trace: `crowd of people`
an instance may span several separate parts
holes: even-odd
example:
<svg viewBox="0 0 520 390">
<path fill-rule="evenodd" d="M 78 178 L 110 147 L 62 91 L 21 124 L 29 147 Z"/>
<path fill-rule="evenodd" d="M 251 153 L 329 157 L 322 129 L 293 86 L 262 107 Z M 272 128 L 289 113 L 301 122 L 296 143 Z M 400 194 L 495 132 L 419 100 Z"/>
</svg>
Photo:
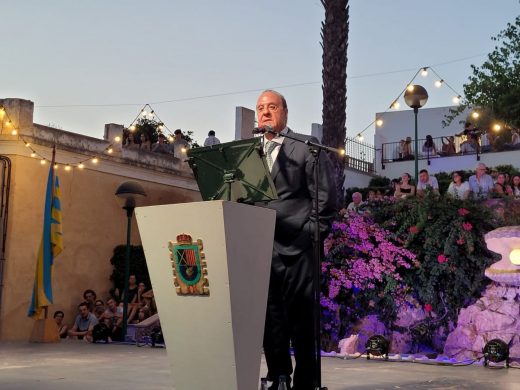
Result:
<svg viewBox="0 0 520 390">
<path fill-rule="evenodd" d="M 441 144 L 436 144 L 432 136 L 428 134 L 421 148 L 422 156 L 427 158 L 460 154 L 472 154 L 503 150 L 503 151 L 520 149 L 520 131 L 514 128 L 510 130 L 511 139 L 506 142 L 499 142 L 499 135 L 491 129 L 483 131 L 470 122 L 466 122 L 463 130 L 454 136 L 440 137 Z M 412 138 L 408 137 L 399 141 L 398 160 L 409 160 L 414 159 L 414 155 L 412 151 Z M 458 150 L 457 152 L 456 140 L 456 136 L 459 140 Z"/>
<path fill-rule="evenodd" d="M 174 131 L 174 136 L 173 140 L 170 144 L 165 135 L 160 133 L 157 138 L 157 142 L 152 144 L 147 135 L 143 131 L 138 138 L 131 132 L 129 132 L 123 142 L 123 148 L 163 154 L 172 156 L 181 159 L 185 159 L 187 151 L 190 147 L 189 143 L 180 128 Z M 220 140 L 216 137 L 215 130 L 210 130 L 203 146 L 211 146 L 220 144 Z"/>
<path fill-rule="evenodd" d="M 488 169 L 484 163 L 478 163 L 474 173 L 466 181 L 464 172 L 460 171 L 454 171 L 451 175 L 452 180 L 449 185 L 446 194 L 452 198 L 464 200 L 469 199 L 481 200 L 493 197 L 512 197 L 520 199 L 520 175 L 513 175 L 511 178 L 508 173 L 492 170 L 488 173 Z M 358 213 L 362 214 L 367 211 L 367 205 L 372 201 L 381 200 L 386 196 L 394 197 L 397 199 L 405 199 L 411 197 L 424 197 L 427 191 L 431 191 L 435 194 L 439 194 L 439 185 L 435 176 L 429 174 L 427 170 L 424 169 L 419 172 L 419 179 L 416 185 L 412 182 L 411 174 L 407 173 L 403 173 L 400 179 L 393 179 L 392 186 L 384 195 L 379 191 L 369 190 L 367 198 L 364 202 L 361 192 L 354 192 L 352 195 L 352 200 L 345 209 L 340 210 L 340 214 L 354 214 Z"/>
<path fill-rule="evenodd" d="M 88 289 L 83 292 L 83 300 L 78 306 L 78 313 L 74 321 L 70 326 L 64 322 L 64 311 L 56 311 L 53 316 L 61 338 L 79 339 L 90 342 L 105 341 L 103 342 L 124 341 L 124 336 L 122 332 L 123 326 L 123 303 L 125 299 L 124 294 L 115 289 L 113 294 L 104 301 L 98 298 L 94 290 Z M 153 296 L 153 290 L 148 290 L 144 282 L 137 283 L 136 275 L 130 275 L 128 289 L 128 307 L 127 324 L 138 324 L 157 312 Z"/>
</svg>

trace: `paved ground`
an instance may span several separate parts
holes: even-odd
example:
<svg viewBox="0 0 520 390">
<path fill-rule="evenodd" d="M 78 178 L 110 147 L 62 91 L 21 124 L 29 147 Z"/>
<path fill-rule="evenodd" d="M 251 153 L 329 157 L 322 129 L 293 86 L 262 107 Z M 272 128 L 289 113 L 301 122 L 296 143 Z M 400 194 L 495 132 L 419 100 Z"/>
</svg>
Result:
<svg viewBox="0 0 520 390">
<path fill-rule="evenodd" d="M 53 389 L 92 390 L 174 389 L 166 355 L 166 350 L 162 348 L 141 347 L 122 345 L 87 344 L 79 341 L 66 341 L 58 344 L 0 343 L 0 389 L 5 390 L 18 389 L 29 389 L 46 390 Z M 422 365 L 415 363 L 389 362 L 360 359 L 352 360 L 324 357 L 322 361 L 323 383 L 330 390 L 341 390 L 434 389 L 440 390 L 463 389 L 482 390 L 486 389 L 515 390 L 520 389 L 520 370 L 514 369 L 485 368 L 479 365 L 462 367 Z M 265 365 L 262 361 L 262 373 L 265 373 Z"/>
</svg>

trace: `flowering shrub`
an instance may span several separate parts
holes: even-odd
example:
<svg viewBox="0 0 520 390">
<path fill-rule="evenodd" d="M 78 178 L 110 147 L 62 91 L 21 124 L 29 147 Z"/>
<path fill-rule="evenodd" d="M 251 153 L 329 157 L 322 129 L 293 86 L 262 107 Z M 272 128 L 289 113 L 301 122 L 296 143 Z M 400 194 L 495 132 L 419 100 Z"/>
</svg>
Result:
<svg viewBox="0 0 520 390">
<path fill-rule="evenodd" d="M 477 202 L 440 198 L 433 193 L 422 199 L 411 198 L 397 201 L 385 200 L 376 207 L 369 207 L 370 216 L 348 216 L 346 220 L 337 221 L 325 243 L 326 257 L 322 265 L 323 280 L 321 305 L 323 309 L 323 331 L 332 341 L 346 336 L 357 320 L 369 314 L 376 314 L 388 328 L 392 328 L 397 315 L 398 308 L 411 298 L 430 315 L 427 332 L 416 332 L 412 337 L 423 337 L 456 323 L 459 310 L 475 301 L 489 282 L 483 271 L 500 257 L 487 249 L 483 237 L 485 233 L 503 224 L 505 219 L 484 204 Z M 414 340 L 418 345 L 430 341 L 425 340 Z"/>
<path fill-rule="evenodd" d="M 345 220 L 334 223 L 330 234 L 325 243 L 326 260 L 321 264 L 325 282 L 321 302 L 324 318 L 324 331 L 335 340 L 344 335 L 350 325 L 356 320 L 370 313 L 376 313 L 388 324 L 395 318 L 397 305 L 403 302 L 407 289 L 402 276 L 406 270 L 413 267 L 415 255 L 403 246 L 393 234 L 374 223 L 370 216 L 352 215 Z"/>
</svg>

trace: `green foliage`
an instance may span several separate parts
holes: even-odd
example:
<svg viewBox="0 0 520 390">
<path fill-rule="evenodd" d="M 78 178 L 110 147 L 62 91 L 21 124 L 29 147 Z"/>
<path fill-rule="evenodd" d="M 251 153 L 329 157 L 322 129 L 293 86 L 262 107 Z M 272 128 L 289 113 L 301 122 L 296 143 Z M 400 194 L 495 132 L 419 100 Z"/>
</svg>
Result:
<svg viewBox="0 0 520 390">
<path fill-rule="evenodd" d="M 471 64 L 473 73 L 464 87 L 465 101 L 446 118 L 444 124 L 448 124 L 467 107 L 479 107 L 490 112 L 488 119 L 497 119 L 503 121 L 507 126 L 520 127 L 520 16 L 518 16 L 513 23 L 508 23 L 505 29 L 492 39 L 496 44 L 494 50 L 488 54 L 488 59 L 479 67 Z"/>
<path fill-rule="evenodd" d="M 382 176 L 375 176 L 370 180 L 369 185 L 369 187 L 389 187 L 390 185 L 390 179 L 386 177 Z"/>
<path fill-rule="evenodd" d="M 148 289 L 151 287 L 150 279 L 142 246 L 130 246 L 130 275 L 135 275 L 138 283 L 143 281 L 146 285 Z M 114 248 L 113 255 L 110 261 L 114 268 L 110 278 L 114 285 L 114 289 L 116 288 L 122 291 L 124 287 L 125 279 L 125 269 L 126 249 L 126 245 L 119 245 Z"/>
<path fill-rule="evenodd" d="M 379 211 L 375 218 L 382 226 L 403 238 L 405 247 L 417 255 L 417 267 L 403 277 L 411 289 L 412 295 L 423 305 L 430 304 L 434 311 L 443 317 L 438 326 L 445 325 L 450 321 L 456 323 L 459 309 L 467 306 L 480 296 L 482 290 L 489 281 L 484 276 L 484 270 L 500 257 L 488 250 L 483 238 L 484 234 L 502 224 L 503 220 L 483 203 L 457 200 L 444 196 L 441 201 L 431 193 L 423 199 L 406 199 Z"/>
</svg>

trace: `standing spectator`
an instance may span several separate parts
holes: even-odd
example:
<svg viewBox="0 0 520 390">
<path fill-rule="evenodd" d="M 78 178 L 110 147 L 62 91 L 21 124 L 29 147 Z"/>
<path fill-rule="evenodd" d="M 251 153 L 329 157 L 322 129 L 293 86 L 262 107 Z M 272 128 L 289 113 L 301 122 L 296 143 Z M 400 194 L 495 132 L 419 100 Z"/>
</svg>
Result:
<svg viewBox="0 0 520 390">
<path fill-rule="evenodd" d="M 511 144 L 514 149 L 516 149 L 520 148 L 520 137 L 519 130 L 517 129 L 512 129 L 511 132 Z"/>
<path fill-rule="evenodd" d="M 445 156 L 456 155 L 455 140 L 453 136 L 448 136 L 450 137 L 442 137 L 441 140 L 443 145 L 442 146 L 442 155 Z M 446 139 L 446 143 L 445 144 L 444 139 Z"/>
<path fill-rule="evenodd" d="M 354 192 L 352 195 L 352 201 L 347 207 L 347 213 L 350 214 L 356 214 L 360 212 L 360 208 L 364 205 L 362 198 L 362 194 L 359 192 Z"/>
<path fill-rule="evenodd" d="M 131 132 L 129 132 L 126 138 L 126 142 L 123 145 L 123 147 L 129 149 L 138 150 L 140 147 L 140 145 L 135 138 L 134 134 Z"/>
<path fill-rule="evenodd" d="M 158 135 L 158 142 L 154 144 L 151 151 L 155 153 L 167 154 L 171 154 L 171 148 L 169 144 L 165 143 L 166 139 L 166 137 L 162 133 Z"/>
<path fill-rule="evenodd" d="M 60 338 L 61 338 L 63 339 L 67 337 L 68 331 L 68 327 L 67 325 L 63 323 L 64 315 L 63 311 L 56 311 L 53 316 L 57 326 Z"/>
<path fill-rule="evenodd" d="M 436 156 L 437 154 L 437 150 L 432 137 L 431 135 L 427 135 L 426 137 L 426 141 L 424 143 L 422 147 L 422 152 L 429 157 L 430 156 Z"/>
<path fill-rule="evenodd" d="M 410 183 L 411 181 L 411 177 L 409 173 L 404 173 L 401 177 L 401 182 L 397 184 L 395 188 L 394 197 L 399 198 L 404 198 L 415 195 L 415 186 L 414 186 Z"/>
<path fill-rule="evenodd" d="M 520 175 L 514 175 L 512 179 L 512 184 L 513 196 L 516 198 L 520 198 Z"/>
<path fill-rule="evenodd" d="M 503 173 L 499 173 L 496 182 L 495 182 L 493 191 L 494 193 L 499 195 L 500 196 L 510 196 L 514 193 L 512 189 L 509 185 L 506 180 L 506 175 Z"/>
<path fill-rule="evenodd" d="M 189 148 L 189 145 L 187 141 L 183 138 L 183 134 L 181 129 L 177 129 L 174 133 L 174 140 L 172 144 L 174 157 L 178 158 L 184 161 L 186 157 L 186 153 Z"/>
<path fill-rule="evenodd" d="M 208 136 L 204 142 L 204 146 L 211 146 L 216 145 L 221 143 L 219 139 L 215 137 L 215 132 L 214 130 L 210 130 L 208 134 Z"/>
<path fill-rule="evenodd" d="M 419 172 L 419 181 L 417 184 L 417 190 L 416 192 L 418 196 L 423 197 L 427 188 L 431 189 L 435 194 L 439 195 L 439 188 L 437 179 L 433 176 L 430 176 L 427 170 L 424 169 Z"/>
<path fill-rule="evenodd" d="M 463 175 L 461 171 L 456 171 L 452 173 L 453 180 L 449 186 L 447 192 L 448 195 L 456 199 L 464 200 L 468 198 L 470 193 L 470 187 L 468 182 L 463 180 Z"/>
<path fill-rule="evenodd" d="M 98 322 L 97 318 L 93 314 L 89 312 L 87 302 L 83 302 L 78 305 L 79 313 L 75 320 L 73 327 L 68 332 L 68 336 L 71 338 L 84 339 L 89 342 L 92 342 L 92 331 L 94 327 Z"/>
<path fill-rule="evenodd" d="M 140 136 L 140 150 L 149 152 L 150 150 L 151 152 L 151 142 L 146 133 L 142 132 Z"/>
<path fill-rule="evenodd" d="M 399 155 L 400 159 L 407 160 L 413 159 L 414 158 L 412 154 L 411 144 L 412 140 L 411 137 L 406 137 L 406 140 L 401 140 L 400 142 L 399 151 Z"/>
<path fill-rule="evenodd" d="M 486 165 L 483 163 L 478 163 L 476 167 L 475 174 L 469 178 L 469 183 L 473 198 L 478 199 L 482 199 L 487 198 L 490 192 L 493 191 L 494 185 L 492 177 L 486 173 Z"/>
</svg>

